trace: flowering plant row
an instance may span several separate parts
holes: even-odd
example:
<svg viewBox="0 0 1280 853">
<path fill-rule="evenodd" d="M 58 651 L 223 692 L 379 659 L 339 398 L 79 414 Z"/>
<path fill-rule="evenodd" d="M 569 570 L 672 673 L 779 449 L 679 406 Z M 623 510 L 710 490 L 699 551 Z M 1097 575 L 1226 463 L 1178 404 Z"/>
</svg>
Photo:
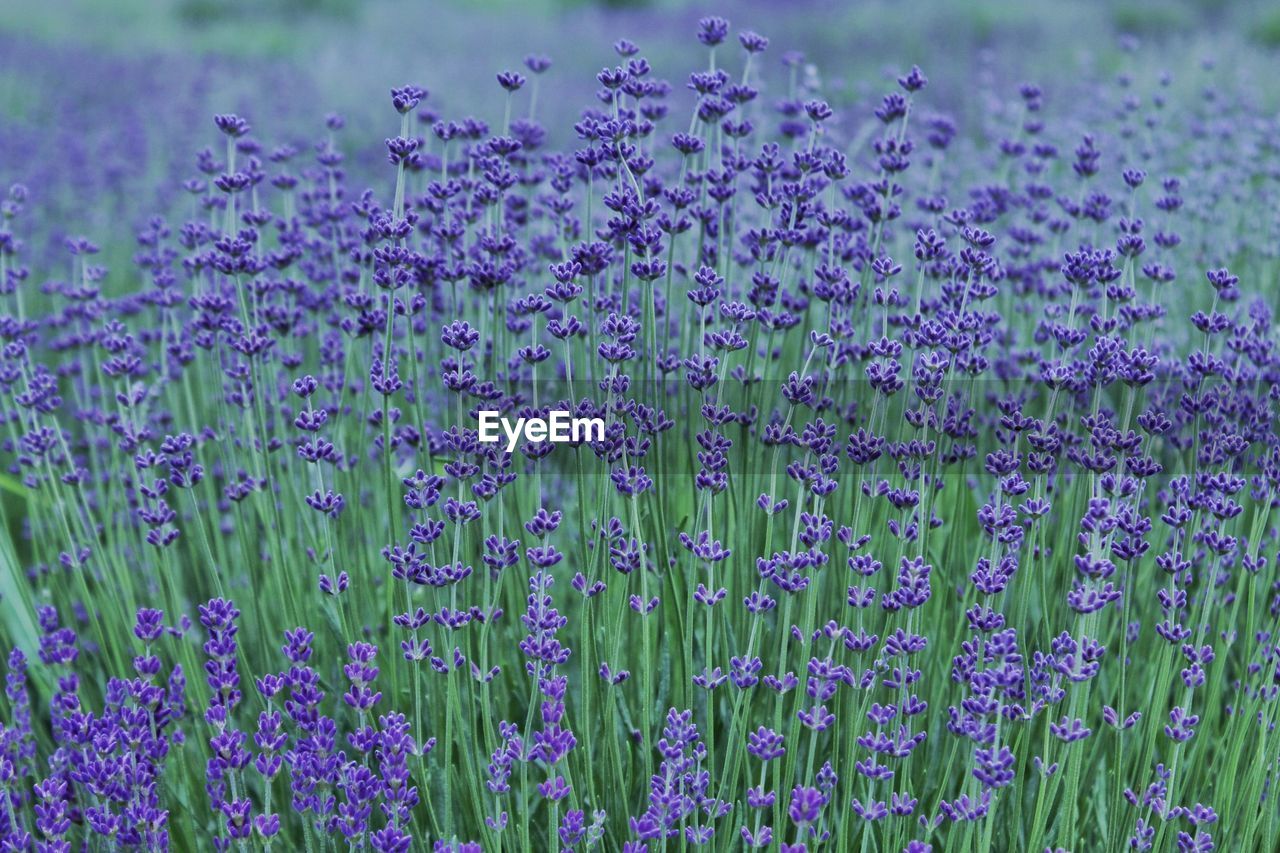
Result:
<svg viewBox="0 0 1280 853">
<path fill-rule="evenodd" d="M 541 55 L 498 75 L 501 121 L 442 116 L 414 84 L 391 90 L 383 192 L 360 189 L 347 164 L 340 116 L 308 147 L 259 141 L 247 118 L 220 113 L 177 202 L 143 226 L 126 272 L 108 270 L 92 238 L 69 239 L 70 277 L 33 265 L 19 235 L 39 227 L 39 187 L 13 186 L 4 202 L 0 268 L 4 443 L 3 636 L 9 652 L 0 741 L 0 845 L 4 849 L 672 850 L 1266 850 L 1276 836 L 1278 542 L 1272 511 L 1280 488 L 1273 260 L 1247 213 L 1224 227 L 1224 207 L 1273 199 L 1274 125 L 1220 92 L 1170 110 L 1171 81 L 1055 111 L 1037 85 L 1015 86 L 987 118 L 995 136 L 964 131 L 912 67 L 869 109 L 831 107 L 795 53 L 772 79 L 768 38 L 709 17 L 698 24 L 698 70 L 669 83 L 624 39 L 572 133 L 554 134 L 537 122 L 537 88 L 551 67 Z M 496 416 L 515 422 L 573 417 L 592 428 L 492 441 Z M 1215 133 L 1258 151 L 1254 160 L 1228 158 Z"/>
</svg>

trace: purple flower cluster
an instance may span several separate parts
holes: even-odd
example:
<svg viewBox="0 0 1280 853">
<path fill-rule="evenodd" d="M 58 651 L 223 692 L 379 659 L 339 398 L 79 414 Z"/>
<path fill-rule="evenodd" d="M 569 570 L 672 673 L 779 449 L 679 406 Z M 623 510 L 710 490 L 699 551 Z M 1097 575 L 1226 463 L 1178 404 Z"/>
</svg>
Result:
<svg viewBox="0 0 1280 853">
<path fill-rule="evenodd" d="M 1275 130 L 1250 100 L 1121 77 L 1061 111 L 1037 84 L 992 91 L 976 129 L 911 66 L 868 102 L 828 89 L 799 54 L 784 54 L 782 85 L 768 72 L 769 39 L 710 16 L 696 25 L 697 67 L 678 82 L 662 78 L 633 41 L 620 40 L 572 128 L 544 128 L 536 103 L 552 63 L 538 54 L 496 76 L 495 109 L 452 115 L 418 84 L 392 88 L 385 136 L 368 170 L 339 115 L 312 141 L 269 145 L 244 116 L 217 113 L 176 204 L 141 225 L 124 280 L 94 238 L 66 240 L 68 278 L 47 278 L 21 246 L 35 191 L 14 186 L 0 206 L 0 442 L 6 452 L 3 558 L 26 570 L 4 585 L 9 653 L 0 741 L 0 849 L 484 849 L 859 849 L 1263 849 L 1275 832 L 1280 600 L 1273 508 L 1280 499 L 1279 356 L 1269 289 L 1277 270 L 1255 225 L 1215 226 L 1220 207 L 1246 184 L 1274 202 Z M 567 413 L 603 425 L 586 436 L 493 444 L 479 430 L 482 411 L 513 422 Z M 1256 167 L 1223 154 L 1232 145 L 1257 153 Z"/>
</svg>

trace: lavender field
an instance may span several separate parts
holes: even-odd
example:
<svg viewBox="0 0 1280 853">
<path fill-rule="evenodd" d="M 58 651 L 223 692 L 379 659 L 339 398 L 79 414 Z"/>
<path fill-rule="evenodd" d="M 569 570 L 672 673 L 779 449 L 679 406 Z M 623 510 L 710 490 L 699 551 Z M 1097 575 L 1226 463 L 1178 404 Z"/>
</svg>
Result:
<svg viewBox="0 0 1280 853">
<path fill-rule="evenodd" d="M 1255 3 L 921 5 L 606 3 L 359 4 L 342 0 L 120 2 L 63 1 L 0 12 L 0 556 L 0 851 L 540 851 L 1274 851 L 1280 848 L 1280 324 L 1280 15 Z M 599 425 L 568 440 L 484 440 L 489 417 L 513 423 L 556 413 Z"/>
</svg>

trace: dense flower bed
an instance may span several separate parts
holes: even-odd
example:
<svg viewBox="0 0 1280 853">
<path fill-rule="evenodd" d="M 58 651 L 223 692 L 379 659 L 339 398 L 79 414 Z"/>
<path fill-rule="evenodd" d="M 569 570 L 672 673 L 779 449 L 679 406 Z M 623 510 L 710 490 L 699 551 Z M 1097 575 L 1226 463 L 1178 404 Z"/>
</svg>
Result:
<svg viewBox="0 0 1280 853">
<path fill-rule="evenodd" d="M 709 17 L 698 25 L 698 70 L 669 83 L 624 39 L 565 147 L 551 146 L 536 105 L 555 95 L 544 56 L 496 76 L 494 121 L 441 114 L 413 84 L 390 92 L 386 192 L 359 189 L 346 172 L 343 142 L 359 132 L 334 114 L 312 146 L 270 145 L 239 115 L 217 114 L 179 197 L 140 231 L 127 275 L 107 271 L 93 237 L 76 237 L 47 269 L 25 254 L 21 234 L 40 227 L 40 184 L 8 190 L 0 233 L 4 447 L 3 635 L 9 647 L 0 755 L 3 849 L 663 850 L 691 846 L 796 850 L 1264 850 L 1276 836 L 1278 542 L 1271 511 L 1280 490 L 1274 241 L 1277 124 L 1240 92 L 1177 92 L 1171 79 L 1101 83 L 1094 98 L 1053 106 L 1035 84 L 1014 85 L 983 117 L 994 138 L 966 130 L 911 67 L 867 114 L 832 109 L 799 54 L 772 57 L 767 38 Z M 603 440 L 524 443 L 513 454 L 476 438 L 479 410 L 517 417 L 564 411 L 605 421 Z"/>
</svg>

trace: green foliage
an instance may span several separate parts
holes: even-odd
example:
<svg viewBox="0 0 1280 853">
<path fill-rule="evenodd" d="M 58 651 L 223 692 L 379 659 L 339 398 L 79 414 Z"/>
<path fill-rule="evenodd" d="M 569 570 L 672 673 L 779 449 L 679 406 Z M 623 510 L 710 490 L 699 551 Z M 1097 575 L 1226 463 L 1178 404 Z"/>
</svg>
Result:
<svg viewBox="0 0 1280 853">
<path fill-rule="evenodd" d="M 1161 36 L 1187 32 L 1196 25 L 1195 17 L 1185 8 L 1176 3 L 1163 3 L 1127 2 L 1108 7 L 1113 27 L 1119 32 L 1138 35 Z"/>
<path fill-rule="evenodd" d="M 1253 40 L 1266 47 L 1272 49 L 1280 48 L 1280 9 L 1273 9 L 1264 13 L 1257 18 L 1250 30 L 1250 35 Z"/>
<path fill-rule="evenodd" d="M 239 21 L 256 18 L 294 18 L 298 16 L 328 18 L 337 21 L 350 21 L 358 16 L 360 4 L 357 0 L 257 0 L 253 3 L 240 0 L 176 0 L 175 13 L 179 19 L 198 26 Z"/>
</svg>

